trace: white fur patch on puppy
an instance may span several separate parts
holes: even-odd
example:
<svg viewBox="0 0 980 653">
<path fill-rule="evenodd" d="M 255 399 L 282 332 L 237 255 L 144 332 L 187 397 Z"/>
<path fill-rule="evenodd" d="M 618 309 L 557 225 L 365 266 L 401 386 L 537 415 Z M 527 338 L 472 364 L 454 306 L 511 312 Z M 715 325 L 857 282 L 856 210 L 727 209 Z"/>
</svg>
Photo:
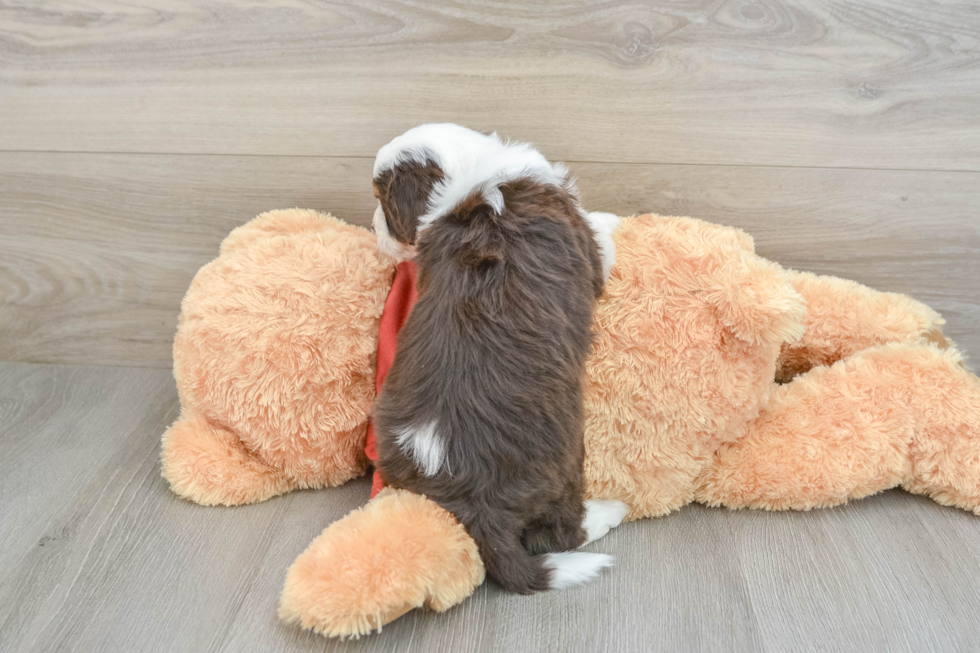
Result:
<svg viewBox="0 0 980 653">
<path fill-rule="evenodd" d="M 598 576 L 602 569 L 613 566 L 614 558 L 608 554 L 577 552 L 548 553 L 545 557 L 544 566 L 552 570 L 550 585 L 550 589 L 563 589 L 590 581 Z"/>
<path fill-rule="evenodd" d="M 412 459 L 421 470 L 425 476 L 433 476 L 438 472 L 445 459 L 445 443 L 436 431 L 437 423 L 434 421 L 420 427 L 407 427 L 399 430 L 396 441 L 408 457 Z"/>
<path fill-rule="evenodd" d="M 500 138 L 495 134 L 488 135 L 451 123 L 427 123 L 410 129 L 381 148 L 377 154 L 372 174 L 376 179 L 379 174 L 404 162 L 413 162 L 424 166 L 431 160 L 441 168 L 446 176 L 451 178 L 481 159 L 493 155 L 503 147 Z"/>
<path fill-rule="evenodd" d="M 377 240 L 378 248 L 382 253 L 394 258 L 399 262 L 413 258 L 415 254 L 415 248 L 397 240 L 392 236 L 387 226 L 383 209 L 379 204 L 373 216 L 373 226 Z"/>
<path fill-rule="evenodd" d="M 436 220 L 450 212 L 472 194 L 479 193 L 495 212 L 502 213 L 504 200 L 499 186 L 520 179 L 561 187 L 566 185 L 569 170 L 560 164 L 552 164 L 531 145 L 524 143 L 508 143 L 500 146 L 493 155 L 474 159 L 473 165 L 460 170 L 455 174 L 447 174 L 445 179 L 434 187 L 429 203 L 429 211 L 419 219 L 419 234 Z"/>
<path fill-rule="evenodd" d="M 616 247 L 613 235 L 621 221 L 618 216 L 603 212 L 591 212 L 584 215 L 594 234 L 602 261 L 604 281 L 608 280 L 616 259 Z"/>
<path fill-rule="evenodd" d="M 617 500 L 586 500 L 584 503 L 586 510 L 582 525 L 587 534 L 587 539 L 584 545 L 599 539 L 605 535 L 613 528 L 619 526 L 629 510 L 629 505 Z"/>
</svg>

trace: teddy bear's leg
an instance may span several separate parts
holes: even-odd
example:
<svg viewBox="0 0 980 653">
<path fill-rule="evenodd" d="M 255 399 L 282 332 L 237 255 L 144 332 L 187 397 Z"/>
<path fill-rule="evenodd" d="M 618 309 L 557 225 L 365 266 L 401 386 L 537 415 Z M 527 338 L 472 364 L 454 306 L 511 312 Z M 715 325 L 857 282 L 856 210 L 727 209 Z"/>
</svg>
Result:
<svg viewBox="0 0 980 653">
<path fill-rule="evenodd" d="M 905 295 L 877 291 L 849 280 L 803 272 L 792 272 L 792 284 L 807 302 L 806 330 L 801 340 L 784 345 L 777 365 L 776 379 L 782 383 L 818 365 L 828 365 L 867 348 L 894 342 L 914 343 L 933 342 L 943 348 L 951 344 L 943 336 L 941 331 L 944 321 L 935 311 Z"/>
<path fill-rule="evenodd" d="M 698 481 L 696 499 L 702 503 L 733 508 L 806 509 L 835 505 L 900 485 L 913 492 L 926 494 L 941 502 L 976 511 L 980 503 L 980 380 L 962 368 L 956 349 L 941 350 L 937 346 L 892 344 L 866 350 L 828 367 L 822 365 L 774 390 L 768 406 L 740 440 L 720 447 Z"/>
<path fill-rule="evenodd" d="M 234 433 L 211 423 L 198 413 L 191 410 L 183 412 L 180 418 L 164 433 L 161 457 L 163 474 L 176 494 L 202 505 L 239 505 L 262 501 L 295 488 L 297 484 L 279 470 L 268 465 L 251 453 Z"/>
<path fill-rule="evenodd" d="M 475 543 L 452 515 L 427 498 L 402 490 L 386 489 L 362 508 L 354 511 L 325 529 L 296 560 L 289 569 L 281 598 L 279 613 L 283 620 L 331 637 L 359 637 L 381 627 L 413 609 L 425 606 L 439 612 L 446 610 L 469 596 L 483 581 L 485 571 Z"/>
<path fill-rule="evenodd" d="M 708 505 L 735 508 L 792 509 L 803 510 L 836 505 L 898 485 L 911 476 L 909 449 L 912 433 L 910 410 L 890 396 L 882 402 L 881 379 L 876 378 L 876 369 L 859 354 L 829 367 L 818 366 L 783 386 L 774 386 L 767 406 L 741 438 L 718 449 L 698 480 L 695 500 Z"/>
</svg>

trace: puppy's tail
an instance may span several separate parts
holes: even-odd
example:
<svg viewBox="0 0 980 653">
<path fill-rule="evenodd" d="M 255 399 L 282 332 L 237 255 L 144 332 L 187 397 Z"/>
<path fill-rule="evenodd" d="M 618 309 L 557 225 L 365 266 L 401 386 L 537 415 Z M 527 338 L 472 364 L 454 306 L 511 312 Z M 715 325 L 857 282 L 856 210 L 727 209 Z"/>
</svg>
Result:
<svg viewBox="0 0 980 653">
<path fill-rule="evenodd" d="M 494 524 L 489 520 L 483 519 L 469 525 L 469 531 L 477 545 L 488 575 L 506 590 L 522 594 L 527 594 L 554 589 L 562 589 L 587 582 L 597 577 L 601 570 L 613 565 L 613 557 L 605 554 L 581 552 L 565 552 L 531 556 L 521 544 L 519 529 L 509 529 L 500 524 Z"/>
</svg>

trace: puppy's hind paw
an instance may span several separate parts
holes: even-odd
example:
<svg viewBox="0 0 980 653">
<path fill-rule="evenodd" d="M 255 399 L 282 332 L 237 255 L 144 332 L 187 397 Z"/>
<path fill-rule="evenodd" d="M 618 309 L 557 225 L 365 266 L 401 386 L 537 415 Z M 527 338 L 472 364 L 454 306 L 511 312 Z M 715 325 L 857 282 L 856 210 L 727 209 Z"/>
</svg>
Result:
<svg viewBox="0 0 980 653">
<path fill-rule="evenodd" d="M 629 505 L 617 500 L 588 500 L 584 502 L 586 510 L 582 525 L 587 534 L 586 544 L 601 538 L 622 522 L 629 510 Z"/>
</svg>

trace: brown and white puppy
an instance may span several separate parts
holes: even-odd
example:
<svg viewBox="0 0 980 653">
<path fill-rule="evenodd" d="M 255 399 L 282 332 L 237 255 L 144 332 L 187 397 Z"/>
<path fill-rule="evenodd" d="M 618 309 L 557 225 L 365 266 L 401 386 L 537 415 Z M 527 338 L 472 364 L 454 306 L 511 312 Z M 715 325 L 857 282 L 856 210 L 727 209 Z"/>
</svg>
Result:
<svg viewBox="0 0 980 653">
<path fill-rule="evenodd" d="M 402 257 L 414 256 L 418 265 L 418 299 L 398 338 L 397 354 L 373 410 L 381 474 L 388 485 L 424 494 L 455 515 L 477 543 L 489 576 L 508 590 L 525 593 L 570 586 L 593 578 L 613 561 L 608 555 L 570 551 L 605 534 L 623 519 L 628 507 L 617 501 L 583 501 L 583 424 L 582 391 L 585 360 L 590 347 L 593 309 L 605 279 L 600 247 L 563 168 L 549 163 L 533 148 L 470 132 L 462 141 L 426 142 L 410 131 L 398 147 L 380 151 L 374 186 L 380 202 L 379 244 Z M 433 134 L 459 133 L 442 125 Z"/>
</svg>

